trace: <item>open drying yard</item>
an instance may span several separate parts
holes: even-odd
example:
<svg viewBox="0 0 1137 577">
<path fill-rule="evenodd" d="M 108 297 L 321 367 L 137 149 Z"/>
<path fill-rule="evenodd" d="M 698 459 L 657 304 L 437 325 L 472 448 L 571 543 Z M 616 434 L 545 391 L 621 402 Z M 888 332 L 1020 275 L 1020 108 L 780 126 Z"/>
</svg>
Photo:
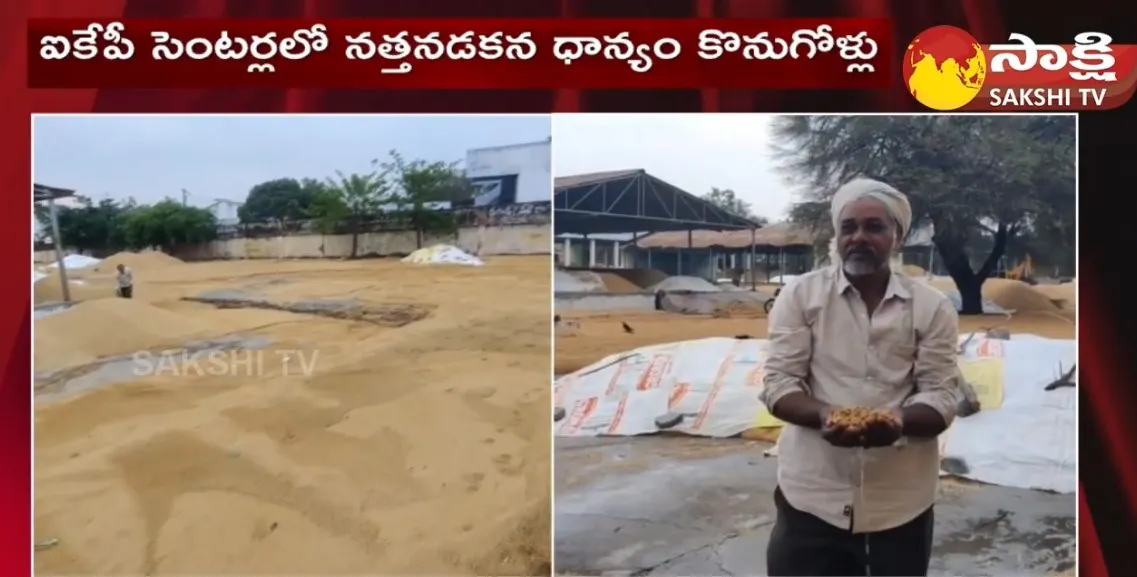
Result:
<svg viewBox="0 0 1137 577">
<path fill-rule="evenodd" d="M 58 546 L 35 553 L 35 571 L 45 574 L 159 575 L 166 574 L 536 574 L 549 568 L 549 260 L 547 256 L 490 258 L 483 267 L 407 264 L 389 260 L 337 261 L 238 261 L 189 264 L 151 253 L 119 255 L 90 268 L 72 271 L 74 307 L 35 321 L 35 540 L 58 540 Z M 131 265 L 136 281 L 134 300 L 113 299 L 113 263 Z M 51 275 L 35 284 L 36 303 L 59 300 L 58 277 Z M 182 300 L 202 295 L 215 299 L 215 304 Z"/>
</svg>

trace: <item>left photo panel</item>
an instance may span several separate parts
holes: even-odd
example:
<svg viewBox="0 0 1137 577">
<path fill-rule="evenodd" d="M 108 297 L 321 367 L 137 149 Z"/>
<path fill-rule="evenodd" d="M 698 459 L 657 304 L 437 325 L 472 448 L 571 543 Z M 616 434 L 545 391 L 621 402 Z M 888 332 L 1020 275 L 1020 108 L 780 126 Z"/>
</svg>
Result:
<svg viewBox="0 0 1137 577">
<path fill-rule="evenodd" d="M 543 116 L 43 115 L 33 117 L 33 416 L 35 573 L 46 575 L 242 574 L 247 575 L 549 575 L 551 568 L 550 398 L 552 366 L 551 121 Z"/>
</svg>

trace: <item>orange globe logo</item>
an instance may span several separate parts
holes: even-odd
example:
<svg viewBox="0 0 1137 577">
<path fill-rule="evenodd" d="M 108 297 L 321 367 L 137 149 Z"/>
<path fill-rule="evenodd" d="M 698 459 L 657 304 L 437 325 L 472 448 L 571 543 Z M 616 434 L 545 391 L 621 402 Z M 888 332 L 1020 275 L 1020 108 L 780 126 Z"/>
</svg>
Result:
<svg viewBox="0 0 1137 577">
<path fill-rule="evenodd" d="M 952 26 L 942 25 L 924 30 L 909 44 L 902 63 L 902 73 L 909 91 L 916 100 L 929 108 L 940 111 L 950 111 L 959 109 L 971 102 L 979 93 L 984 83 L 986 72 L 986 58 L 981 46 L 968 32 Z"/>
</svg>

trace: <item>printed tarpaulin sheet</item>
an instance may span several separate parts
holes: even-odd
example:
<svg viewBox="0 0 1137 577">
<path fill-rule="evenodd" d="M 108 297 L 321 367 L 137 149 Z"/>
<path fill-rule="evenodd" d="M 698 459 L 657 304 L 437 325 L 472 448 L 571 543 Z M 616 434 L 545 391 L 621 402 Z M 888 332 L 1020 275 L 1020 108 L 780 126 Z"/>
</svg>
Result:
<svg viewBox="0 0 1137 577">
<path fill-rule="evenodd" d="M 555 404 L 566 409 L 566 416 L 554 426 L 556 436 L 628 436 L 660 432 L 655 419 L 667 414 L 681 414 L 686 417 L 669 431 L 709 437 L 732 437 L 752 428 L 781 427 L 758 399 L 762 386 L 767 340 L 713 338 L 645 347 L 608 358 L 557 380 L 554 386 Z M 1076 390 L 1068 387 L 1044 392 L 1045 385 L 1055 380 L 1062 368 L 1069 369 L 1076 361 L 1075 341 L 1016 334 L 1008 341 L 975 337 L 960 358 L 961 371 L 979 395 L 982 411 L 967 418 L 959 418 L 940 439 L 942 456 L 960 459 L 969 467 L 968 478 L 1000 485 L 1071 492 L 1076 489 L 1075 456 Z"/>
</svg>

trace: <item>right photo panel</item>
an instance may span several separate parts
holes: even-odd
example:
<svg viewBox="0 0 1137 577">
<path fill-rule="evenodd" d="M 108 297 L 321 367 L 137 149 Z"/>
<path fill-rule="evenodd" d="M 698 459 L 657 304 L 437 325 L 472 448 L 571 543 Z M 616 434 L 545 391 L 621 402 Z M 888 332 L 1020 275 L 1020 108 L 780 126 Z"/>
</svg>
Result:
<svg viewBox="0 0 1137 577">
<path fill-rule="evenodd" d="M 1076 570 L 1077 450 L 1076 115 L 554 115 L 554 485 L 554 573 L 572 575 L 1074 575 Z"/>
</svg>

